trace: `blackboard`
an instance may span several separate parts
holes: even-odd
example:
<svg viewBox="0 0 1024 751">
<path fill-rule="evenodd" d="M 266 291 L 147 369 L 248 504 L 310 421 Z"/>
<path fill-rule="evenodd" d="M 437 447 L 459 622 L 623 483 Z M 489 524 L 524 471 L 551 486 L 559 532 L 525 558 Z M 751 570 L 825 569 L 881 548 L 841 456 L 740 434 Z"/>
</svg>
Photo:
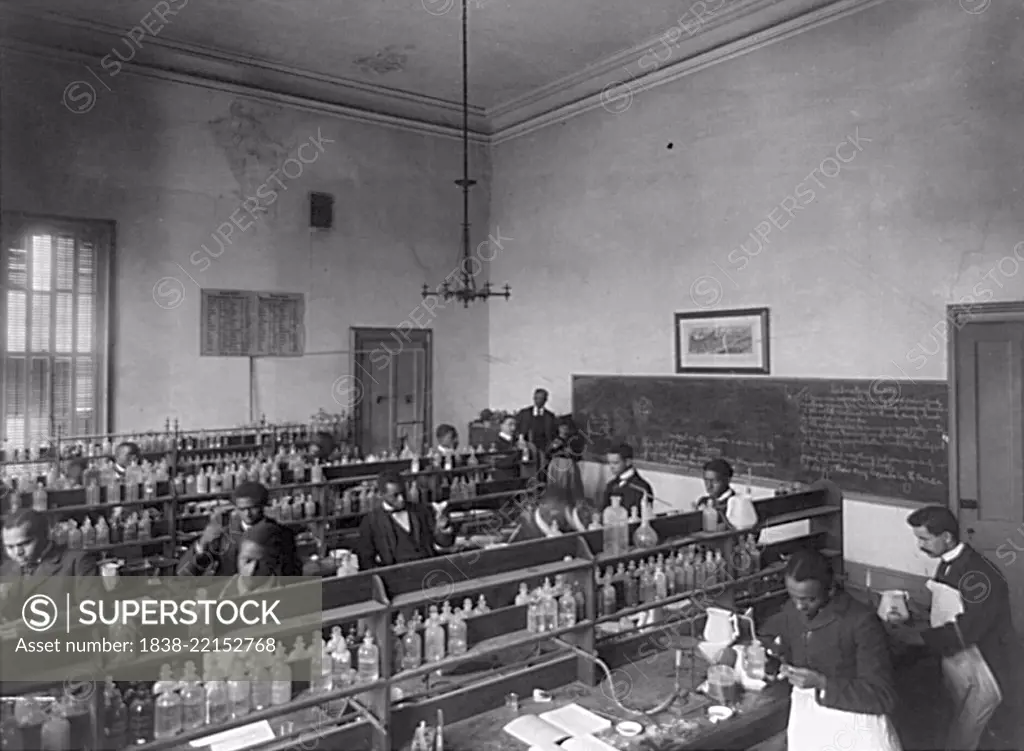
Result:
<svg viewBox="0 0 1024 751">
<path fill-rule="evenodd" d="M 574 417 L 587 440 L 588 458 L 600 457 L 613 443 L 625 442 L 634 447 L 636 459 L 699 473 L 706 460 L 720 456 L 730 461 L 737 473 L 793 482 L 811 482 L 826 476 L 844 490 L 910 500 L 947 503 L 948 462 L 946 438 L 948 411 L 947 385 L 944 381 L 912 382 L 762 378 L 712 378 L 574 375 L 572 387 Z"/>
</svg>

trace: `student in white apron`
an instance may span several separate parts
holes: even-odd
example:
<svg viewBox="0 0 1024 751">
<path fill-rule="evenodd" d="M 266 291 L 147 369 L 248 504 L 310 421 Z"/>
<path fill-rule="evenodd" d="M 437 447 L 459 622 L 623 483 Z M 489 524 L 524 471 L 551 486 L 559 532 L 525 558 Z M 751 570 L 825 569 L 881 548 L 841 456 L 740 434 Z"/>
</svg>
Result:
<svg viewBox="0 0 1024 751">
<path fill-rule="evenodd" d="M 874 611 L 854 599 L 837 587 L 829 561 L 816 550 L 800 550 L 787 563 L 785 578 L 789 599 L 780 612 L 770 617 L 761 629 L 761 635 L 783 662 L 780 676 L 792 684 L 791 706 L 787 731 L 788 751 L 903 751 L 890 717 L 897 700 L 889 647 L 884 627 Z"/>
<path fill-rule="evenodd" d="M 1013 748 L 1013 740 L 1000 739 L 1001 728 L 982 742 L 987 726 L 996 718 L 1009 730 L 1020 724 L 1019 717 L 994 717 L 1006 695 L 1014 689 L 1014 663 L 1019 653 L 1012 621 L 1008 584 L 999 569 L 983 555 L 959 539 L 959 524 L 953 513 L 944 506 L 926 506 L 912 512 L 907 519 L 922 552 L 940 561 L 935 576 L 926 583 L 932 595 L 931 627 L 920 632 L 919 639 L 931 653 L 941 657 L 943 677 L 953 703 L 953 707 L 946 747 L 947 751 L 975 751 L 981 743 L 986 748 Z"/>
</svg>

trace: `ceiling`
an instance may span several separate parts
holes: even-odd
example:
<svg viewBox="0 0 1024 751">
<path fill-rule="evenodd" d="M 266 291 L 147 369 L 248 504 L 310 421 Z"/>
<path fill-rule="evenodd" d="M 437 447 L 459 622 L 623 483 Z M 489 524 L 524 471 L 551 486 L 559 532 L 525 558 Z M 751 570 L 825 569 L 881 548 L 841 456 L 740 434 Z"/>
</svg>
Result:
<svg viewBox="0 0 1024 751">
<path fill-rule="evenodd" d="M 461 97 L 460 0 L 20 0 L 0 0 L 0 16 L 6 27 L 5 40 L 101 56 L 117 51 L 142 67 L 193 74 L 426 121 L 456 123 Z M 561 93 L 561 103 L 599 91 L 611 70 L 626 69 L 632 78 L 647 72 L 639 60 L 656 48 L 663 67 L 828 6 L 848 6 L 865 0 L 660 0 L 631 3 L 620 0 L 469 0 L 470 38 L 470 99 L 477 120 L 493 120 L 518 110 L 531 117 L 547 109 L 542 102 Z M 131 44 L 132 28 L 140 44 Z"/>
</svg>

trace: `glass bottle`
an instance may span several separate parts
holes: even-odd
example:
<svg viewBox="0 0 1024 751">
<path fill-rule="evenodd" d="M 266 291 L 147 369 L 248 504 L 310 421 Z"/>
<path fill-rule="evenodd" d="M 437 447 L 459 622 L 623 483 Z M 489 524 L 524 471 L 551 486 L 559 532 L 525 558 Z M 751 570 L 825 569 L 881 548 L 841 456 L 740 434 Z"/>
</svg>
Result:
<svg viewBox="0 0 1024 751">
<path fill-rule="evenodd" d="M 659 539 L 657 534 L 651 525 L 650 521 L 651 515 L 651 505 L 645 497 L 641 502 L 641 523 L 634 533 L 633 542 L 635 547 L 643 549 L 655 547 L 658 543 Z"/>
<path fill-rule="evenodd" d="M 635 560 L 631 560 L 625 574 L 623 585 L 623 594 L 625 607 L 630 608 L 640 604 L 640 598 L 639 575 Z"/>
<path fill-rule="evenodd" d="M 374 642 L 372 634 L 367 632 L 362 643 L 359 648 L 357 657 L 358 661 L 358 681 L 365 683 L 369 683 L 374 682 L 380 679 L 380 667 L 379 650 L 377 646 Z"/>
<path fill-rule="evenodd" d="M 433 613 L 431 613 L 426 626 L 424 638 L 424 656 L 426 662 L 437 662 L 443 660 L 445 656 L 445 635 L 443 627 L 440 624 L 438 616 L 436 612 L 436 608 L 432 606 Z"/>
<path fill-rule="evenodd" d="M 201 727 L 205 724 L 206 696 L 203 686 L 199 679 L 195 663 L 189 660 L 185 665 L 181 691 L 182 717 L 182 730 L 187 732 Z"/>
<path fill-rule="evenodd" d="M 624 526 L 628 537 L 628 514 L 621 504 L 621 496 L 614 495 L 610 497 L 610 504 L 602 514 L 603 528 L 604 555 L 619 555 L 627 551 L 622 544 L 622 530 Z"/>
<path fill-rule="evenodd" d="M 32 508 L 37 511 L 42 512 L 46 512 L 48 505 L 48 495 L 43 482 L 39 481 L 33 494 Z"/>
<path fill-rule="evenodd" d="M 272 705 L 279 706 L 288 703 L 291 699 L 292 685 L 292 673 L 283 644 L 279 642 L 275 653 L 274 660 L 270 673 L 272 685 L 271 700 Z"/>
<path fill-rule="evenodd" d="M 417 612 L 410 620 L 407 630 L 403 638 L 403 660 L 401 666 L 402 670 L 410 670 L 420 666 L 422 662 L 423 647 L 422 638 L 419 632 L 420 622 L 420 617 Z"/>
<path fill-rule="evenodd" d="M 154 704 L 150 690 L 141 684 L 135 684 L 132 698 L 128 712 L 128 728 L 129 742 L 136 745 L 145 744 L 153 739 L 154 721 Z"/>
<path fill-rule="evenodd" d="M 528 595 L 527 608 L 527 630 L 531 633 L 538 633 L 542 628 L 541 608 L 539 596 L 535 593 L 532 595 Z"/>
<path fill-rule="evenodd" d="M 616 593 L 610 570 L 606 569 L 602 587 L 601 588 L 601 612 L 603 616 L 612 616 L 618 609 L 616 599 Z"/>
<path fill-rule="evenodd" d="M 265 654 L 253 653 L 249 671 L 251 678 L 251 706 L 253 711 L 259 711 L 271 707 L 273 686 L 271 679 L 269 667 Z"/>
<path fill-rule="evenodd" d="M 241 718 L 249 714 L 251 709 L 251 684 L 248 676 L 245 672 L 244 667 L 241 663 L 236 662 L 233 667 L 232 674 L 227 683 L 227 691 L 230 716 L 232 720 Z"/>
<path fill-rule="evenodd" d="M 559 599 L 558 608 L 558 628 L 565 628 L 575 626 L 577 622 L 577 604 L 573 592 L 567 587 Z"/>
<path fill-rule="evenodd" d="M 459 655 L 464 654 L 468 651 L 467 632 L 467 627 L 461 612 L 453 614 L 448 625 L 448 650 L 451 655 Z"/>
<path fill-rule="evenodd" d="M 159 740 L 170 738 L 180 733 L 182 729 L 182 718 L 183 710 L 181 700 L 171 675 L 171 666 L 165 664 L 161 669 L 161 679 L 154 688 L 157 695 L 154 712 L 154 739 Z"/>
<path fill-rule="evenodd" d="M 205 687 L 206 697 L 206 725 L 216 725 L 224 723 L 231 719 L 231 711 L 227 689 L 227 685 L 219 670 L 210 670 L 206 675 Z"/>
<path fill-rule="evenodd" d="M 542 590 L 541 608 L 543 621 L 543 626 L 541 630 L 546 632 L 555 630 L 558 625 L 559 604 L 554 591 L 549 580 L 546 580 Z"/>
<path fill-rule="evenodd" d="M 530 597 L 527 583 L 521 583 L 519 586 L 519 590 L 515 599 L 515 605 L 518 606 L 526 605 L 529 603 Z"/>
<path fill-rule="evenodd" d="M 127 744 L 128 716 L 128 709 L 120 692 L 112 677 L 107 677 L 104 695 L 104 714 L 103 727 L 106 749 L 123 749 Z"/>
<path fill-rule="evenodd" d="M 48 717 L 42 726 L 40 737 L 41 741 L 40 746 L 41 751 L 71 751 L 71 725 L 65 714 L 62 702 L 55 702 L 50 708 Z"/>
</svg>

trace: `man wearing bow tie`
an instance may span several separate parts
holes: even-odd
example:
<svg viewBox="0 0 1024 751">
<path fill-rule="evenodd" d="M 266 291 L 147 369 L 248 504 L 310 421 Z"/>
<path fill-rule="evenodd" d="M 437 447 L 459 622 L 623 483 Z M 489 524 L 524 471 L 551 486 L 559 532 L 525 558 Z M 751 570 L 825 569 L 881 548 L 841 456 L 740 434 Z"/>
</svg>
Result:
<svg viewBox="0 0 1024 751">
<path fill-rule="evenodd" d="M 361 570 L 426 559 L 439 555 L 440 549 L 452 546 L 455 536 L 446 512 L 447 503 L 411 504 L 407 502 L 405 483 L 396 473 L 383 473 L 378 478 L 378 488 L 383 497 L 380 506 L 371 510 L 364 516 L 360 525 L 357 553 Z"/>
<path fill-rule="evenodd" d="M 633 465 L 634 453 L 632 447 L 627 444 L 622 444 L 609 450 L 607 454 L 607 461 L 609 469 L 613 476 L 606 486 L 604 497 L 604 507 L 611 505 L 612 496 L 620 497 L 622 507 L 628 510 L 636 507 L 640 512 L 640 504 L 645 496 L 652 502 L 654 498 L 653 488 L 645 479 L 641 477 Z"/>
<path fill-rule="evenodd" d="M 536 388 L 533 397 L 533 405 L 519 411 L 516 416 L 516 431 L 518 435 L 524 436 L 531 449 L 532 458 L 539 461 L 538 466 L 545 466 L 542 455 L 549 445 L 557 436 L 557 421 L 554 413 L 545 408 L 549 396 L 548 391 L 542 388 Z"/>
<path fill-rule="evenodd" d="M 998 735 L 1016 725 L 1016 717 L 1005 717 L 1006 711 L 995 712 L 1001 705 L 1012 713 L 1014 707 L 1008 700 L 1017 693 L 1015 667 L 1020 655 L 1013 626 L 1007 581 L 997 567 L 982 554 L 960 540 L 958 520 L 947 507 L 926 506 L 912 512 L 907 519 L 921 551 L 940 560 L 934 578 L 927 583 L 932 595 L 932 627 L 921 632 L 918 637 L 929 651 L 941 658 L 944 679 L 953 701 L 953 713 L 946 746 L 950 751 L 972 751 L 978 748 L 988 727 L 984 748 L 1009 747 Z"/>
</svg>

